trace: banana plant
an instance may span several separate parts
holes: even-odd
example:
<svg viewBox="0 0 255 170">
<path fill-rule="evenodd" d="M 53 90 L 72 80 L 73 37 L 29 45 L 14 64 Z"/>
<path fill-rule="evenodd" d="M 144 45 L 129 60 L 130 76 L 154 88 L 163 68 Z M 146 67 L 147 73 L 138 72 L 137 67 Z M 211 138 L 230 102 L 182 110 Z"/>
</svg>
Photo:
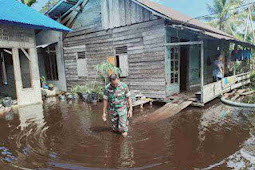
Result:
<svg viewBox="0 0 255 170">
<path fill-rule="evenodd" d="M 120 75 L 121 71 L 119 68 L 110 63 L 106 61 L 107 62 L 104 62 L 100 64 L 95 66 L 95 68 L 100 77 L 101 77 L 104 81 L 105 86 L 108 82 L 108 76 L 113 73 L 118 74 L 116 75 Z"/>
</svg>

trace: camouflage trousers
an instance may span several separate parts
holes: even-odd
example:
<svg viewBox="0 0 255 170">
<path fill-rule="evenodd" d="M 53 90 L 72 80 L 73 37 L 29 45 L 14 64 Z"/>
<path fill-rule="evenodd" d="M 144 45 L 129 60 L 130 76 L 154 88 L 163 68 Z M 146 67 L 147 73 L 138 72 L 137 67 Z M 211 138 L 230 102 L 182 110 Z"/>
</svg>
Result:
<svg viewBox="0 0 255 170">
<path fill-rule="evenodd" d="M 113 131 L 126 132 L 128 132 L 128 123 L 129 125 L 128 116 L 128 111 L 127 107 L 123 107 L 125 108 L 117 109 L 109 109 L 109 116 L 111 124 L 111 129 L 112 127 Z"/>
</svg>

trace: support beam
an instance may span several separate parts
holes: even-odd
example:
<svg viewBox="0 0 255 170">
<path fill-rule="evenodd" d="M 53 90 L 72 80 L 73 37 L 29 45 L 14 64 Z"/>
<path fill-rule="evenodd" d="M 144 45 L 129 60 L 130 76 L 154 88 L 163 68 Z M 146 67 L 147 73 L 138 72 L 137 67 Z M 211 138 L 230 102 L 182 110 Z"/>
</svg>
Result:
<svg viewBox="0 0 255 170">
<path fill-rule="evenodd" d="M 12 52 L 6 49 L 4 49 L 5 52 L 11 55 L 12 55 Z"/>
<path fill-rule="evenodd" d="M 26 56 L 31 63 L 31 58 L 29 54 L 28 54 L 24 48 L 21 48 L 22 51 Z"/>
<path fill-rule="evenodd" d="M 89 0 L 86 0 L 82 1 L 84 0 L 80 0 L 75 4 L 77 5 L 75 5 L 61 16 L 60 19 L 62 19 L 68 14 L 73 11 L 78 7 L 81 5 L 82 8 L 87 4 Z"/>
<path fill-rule="evenodd" d="M 201 74 L 200 72 L 201 80 L 201 103 L 203 103 L 204 97 L 203 91 L 204 83 L 204 44 L 202 40 L 201 49 Z"/>
<path fill-rule="evenodd" d="M 170 43 L 165 44 L 165 46 L 179 46 L 194 45 L 200 45 L 204 43 L 201 41 L 193 41 L 191 42 L 184 42 Z"/>
<path fill-rule="evenodd" d="M 88 0 L 83 1 L 82 3 L 80 2 L 77 3 L 74 7 L 70 9 L 71 11 L 72 12 L 68 11 L 70 12 L 67 11 L 67 13 L 62 15 L 60 19 L 62 24 L 68 26 L 66 27 L 71 27 L 72 24 L 77 16 L 83 9 L 88 2 Z M 64 16 L 67 15 L 66 17 Z"/>
</svg>

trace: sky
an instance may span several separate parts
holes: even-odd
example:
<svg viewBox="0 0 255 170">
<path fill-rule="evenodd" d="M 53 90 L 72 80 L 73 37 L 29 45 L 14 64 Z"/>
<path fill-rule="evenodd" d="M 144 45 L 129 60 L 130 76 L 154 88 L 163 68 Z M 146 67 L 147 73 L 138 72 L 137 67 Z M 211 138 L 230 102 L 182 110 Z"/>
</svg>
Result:
<svg viewBox="0 0 255 170">
<path fill-rule="evenodd" d="M 209 14 L 208 13 L 206 4 L 208 4 L 212 3 L 213 0 L 152 0 L 161 4 L 172 8 L 189 16 L 193 17 L 197 17 L 205 15 Z M 38 0 L 38 2 L 33 6 L 36 10 L 40 10 L 40 8 L 49 0 Z"/>
</svg>

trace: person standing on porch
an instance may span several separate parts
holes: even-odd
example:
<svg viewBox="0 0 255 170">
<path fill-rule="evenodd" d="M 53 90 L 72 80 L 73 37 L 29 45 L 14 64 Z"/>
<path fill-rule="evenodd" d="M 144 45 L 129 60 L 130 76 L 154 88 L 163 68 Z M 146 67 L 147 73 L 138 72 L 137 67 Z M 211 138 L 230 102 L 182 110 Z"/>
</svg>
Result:
<svg viewBox="0 0 255 170">
<path fill-rule="evenodd" d="M 213 78 L 214 82 L 216 82 L 220 80 L 224 77 L 223 72 L 223 64 L 222 59 L 223 61 L 223 57 L 224 56 L 220 55 L 217 60 L 214 61 L 213 66 L 214 64 L 213 68 L 214 66 L 213 73 Z"/>
<path fill-rule="evenodd" d="M 123 136 L 126 137 L 128 132 L 128 122 L 130 117 L 131 119 L 132 115 L 132 110 L 133 112 L 132 105 L 131 94 L 129 90 L 127 85 L 119 80 L 118 76 L 115 74 L 113 74 L 109 76 L 110 84 L 108 84 L 105 88 L 103 105 L 103 113 L 102 117 L 105 122 L 107 119 L 107 113 L 108 113 L 111 126 L 114 132 L 118 132 L 122 133 Z M 129 111 L 128 109 L 129 106 Z"/>
</svg>

